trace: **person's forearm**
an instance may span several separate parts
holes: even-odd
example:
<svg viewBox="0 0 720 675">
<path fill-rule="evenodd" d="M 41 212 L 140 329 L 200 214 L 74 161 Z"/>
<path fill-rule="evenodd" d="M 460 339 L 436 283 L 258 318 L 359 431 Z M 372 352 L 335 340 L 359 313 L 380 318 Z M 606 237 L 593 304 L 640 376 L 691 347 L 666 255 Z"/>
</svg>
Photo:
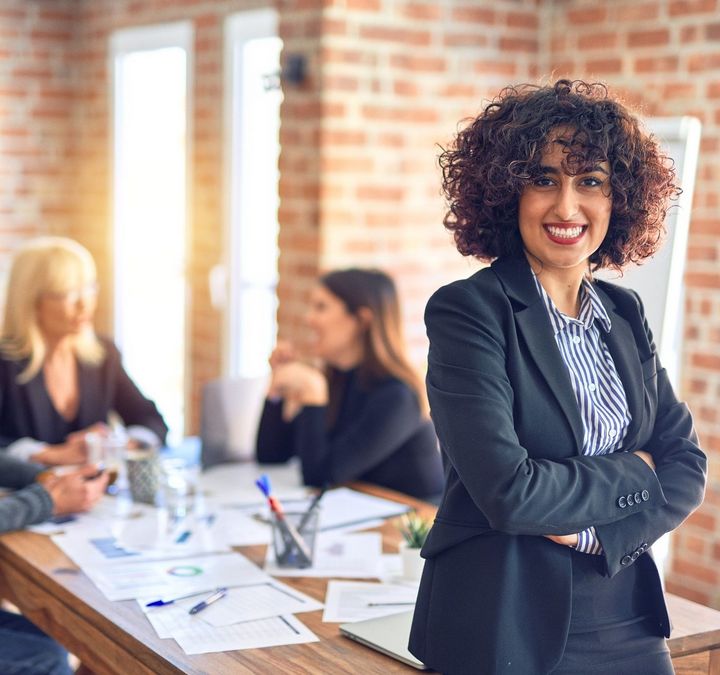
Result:
<svg viewBox="0 0 720 675">
<path fill-rule="evenodd" d="M 0 501 L 0 533 L 21 529 L 30 525 L 44 521 L 52 514 L 53 504 L 51 497 L 42 485 L 34 484 L 14 493 Z"/>
</svg>

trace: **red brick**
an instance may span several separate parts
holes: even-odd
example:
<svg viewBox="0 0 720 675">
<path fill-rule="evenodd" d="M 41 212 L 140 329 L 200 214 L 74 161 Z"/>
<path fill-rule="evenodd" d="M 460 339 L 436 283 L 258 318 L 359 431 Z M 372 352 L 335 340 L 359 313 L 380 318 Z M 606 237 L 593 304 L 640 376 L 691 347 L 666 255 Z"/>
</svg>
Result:
<svg viewBox="0 0 720 675">
<path fill-rule="evenodd" d="M 687 525 L 709 532 L 713 532 L 716 530 L 717 520 L 714 516 L 703 511 L 700 510 L 693 513 L 686 521 Z"/>
<path fill-rule="evenodd" d="M 518 52 L 535 54 L 538 50 L 538 40 L 513 37 L 500 37 L 499 45 L 502 52 Z"/>
<path fill-rule="evenodd" d="M 693 42 L 697 41 L 699 34 L 698 26 L 692 25 L 687 26 L 681 26 L 680 33 L 680 43 L 684 45 Z"/>
<path fill-rule="evenodd" d="M 382 26 L 364 26 L 360 28 L 360 38 L 371 40 L 382 41 L 413 46 L 428 46 L 430 43 L 430 33 L 426 31 L 414 30 Z"/>
<path fill-rule="evenodd" d="M 459 7 L 454 9 L 452 15 L 453 20 L 463 23 L 477 23 L 491 25 L 495 23 L 496 19 L 496 14 L 494 10 L 478 7 L 468 6 L 466 7 Z"/>
<path fill-rule="evenodd" d="M 444 72 L 447 67 L 447 63 L 445 59 L 441 57 L 423 56 L 418 56 L 407 54 L 396 54 L 391 56 L 389 64 L 393 67 L 400 68 L 416 72 Z"/>
<path fill-rule="evenodd" d="M 441 7 L 434 2 L 426 4 L 411 2 L 402 8 L 401 11 L 402 15 L 410 19 L 417 20 L 423 20 L 436 21 L 440 19 L 442 15 Z"/>
<path fill-rule="evenodd" d="M 614 9 L 618 20 L 622 22 L 626 21 L 631 24 L 642 21 L 650 21 L 659 17 L 660 11 L 659 3 L 655 2 L 642 4 L 636 2 L 632 3 L 619 3 Z"/>
<path fill-rule="evenodd" d="M 465 33 L 453 32 L 444 34 L 443 39 L 444 45 L 448 47 L 483 47 L 487 45 L 489 41 L 487 35 L 475 32 L 467 32 Z"/>
<path fill-rule="evenodd" d="M 377 12 L 382 8 L 382 4 L 381 0 L 345 0 L 346 9 L 351 10 L 356 10 Z"/>
<path fill-rule="evenodd" d="M 667 45 L 670 41 L 670 31 L 666 28 L 648 31 L 633 31 L 628 34 L 628 46 L 633 47 L 658 46 Z"/>
<path fill-rule="evenodd" d="M 684 15 L 699 14 L 712 12 L 717 9 L 717 0 L 672 0 L 668 6 L 668 12 L 671 17 L 675 17 Z"/>
<path fill-rule="evenodd" d="M 594 6 L 596 7 L 590 7 L 568 11 L 567 16 L 568 23 L 572 25 L 593 24 L 602 24 L 607 18 L 607 13 L 606 8 Z"/>
<path fill-rule="evenodd" d="M 620 73 L 622 70 L 622 60 L 619 58 L 607 58 L 603 59 L 587 60 L 585 67 L 585 71 L 593 75 L 599 75 L 604 76 L 610 74 Z"/>
<path fill-rule="evenodd" d="M 613 49 L 617 47 L 620 38 L 616 32 L 598 32 L 578 37 L 577 42 L 578 48 L 582 50 L 597 49 Z"/>
<path fill-rule="evenodd" d="M 367 141 L 367 135 L 364 131 L 350 130 L 333 130 L 329 129 L 322 132 L 322 142 L 334 146 L 363 146 Z"/>
<path fill-rule="evenodd" d="M 519 12 L 511 11 L 507 13 L 506 22 L 506 26 L 513 28 L 527 28 L 537 30 L 539 26 L 538 16 L 537 12 Z"/>
<path fill-rule="evenodd" d="M 393 84 L 393 89 L 394 93 L 400 96 L 417 96 L 420 92 L 420 88 L 417 83 L 405 80 L 396 80 Z"/>
<path fill-rule="evenodd" d="M 490 61 L 482 60 L 475 62 L 473 68 L 474 72 L 481 74 L 502 75 L 510 77 L 514 77 L 517 72 L 517 62 L 501 61 Z"/>
<path fill-rule="evenodd" d="M 679 66 L 679 58 L 676 56 L 671 56 L 661 56 L 645 57 L 636 59 L 634 67 L 635 72 L 640 73 L 669 72 L 676 72 Z"/>
<path fill-rule="evenodd" d="M 672 576 L 666 580 L 666 591 L 706 606 L 710 603 L 710 596 L 706 593 L 687 586 L 686 584 L 675 581 Z"/>
<path fill-rule="evenodd" d="M 709 584 L 716 584 L 720 578 L 716 569 L 712 569 L 703 565 L 679 559 L 677 559 L 672 563 L 673 573 L 692 579 Z"/>
<path fill-rule="evenodd" d="M 391 186 L 369 185 L 362 185 L 357 188 L 356 194 L 357 198 L 361 200 L 390 201 L 394 202 L 401 201 L 404 197 L 405 193 L 405 189 Z"/>
<path fill-rule="evenodd" d="M 678 99 L 692 100 L 695 96 L 696 92 L 696 88 L 694 82 L 672 82 L 670 83 L 666 83 L 663 87 L 663 97 L 665 100 Z"/>
</svg>

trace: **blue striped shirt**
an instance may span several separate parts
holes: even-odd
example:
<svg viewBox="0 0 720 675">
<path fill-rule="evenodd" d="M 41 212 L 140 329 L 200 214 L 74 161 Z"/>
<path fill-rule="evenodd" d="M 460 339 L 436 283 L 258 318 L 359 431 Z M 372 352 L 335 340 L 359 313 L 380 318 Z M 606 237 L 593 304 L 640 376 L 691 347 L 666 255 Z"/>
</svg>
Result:
<svg viewBox="0 0 720 675">
<path fill-rule="evenodd" d="M 621 449 L 631 418 L 624 389 L 607 346 L 601 337 L 600 330 L 609 332 L 611 328 L 610 319 L 595 290 L 589 280 L 583 280 L 580 291 L 580 309 L 577 318 L 569 317 L 559 311 L 534 274 L 533 276 L 539 293 L 548 312 L 560 353 L 567 368 L 584 426 L 584 436 L 582 454 L 589 456 L 607 454 Z M 602 554 L 602 549 L 593 527 L 578 534 L 577 550 L 585 553 Z"/>
</svg>

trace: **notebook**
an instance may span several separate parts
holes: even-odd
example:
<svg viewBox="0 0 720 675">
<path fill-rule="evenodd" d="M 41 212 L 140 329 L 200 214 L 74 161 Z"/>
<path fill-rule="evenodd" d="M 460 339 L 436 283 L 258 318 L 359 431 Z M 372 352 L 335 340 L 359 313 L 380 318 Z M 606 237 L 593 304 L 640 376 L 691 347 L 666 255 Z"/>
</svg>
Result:
<svg viewBox="0 0 720 675">
<path fill-rule="evenodd" d="M 420 670 L 429 670 L 426 666 L 409 652 L 407 647 L 413 614 L 413 610 L 401 613 L 369 619 L 357 622 L 341 624 L 339 628 L 342 635 L 358 642 Z"/>
</svg>

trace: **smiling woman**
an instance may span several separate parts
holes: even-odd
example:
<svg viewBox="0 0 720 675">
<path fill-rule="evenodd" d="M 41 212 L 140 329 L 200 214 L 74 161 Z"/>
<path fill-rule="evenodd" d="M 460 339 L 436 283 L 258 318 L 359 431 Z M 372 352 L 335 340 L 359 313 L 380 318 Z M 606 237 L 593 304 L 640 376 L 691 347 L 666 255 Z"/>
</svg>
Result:
<svg viewBox="0 0 720 675">
<path fill-rule="evenodd" d="M 427 304 L 426 321 L 430 347 L 427 378 L 428 396 L 447 471 L 444 498 L 423 550 L 425 562 L 410 639 L 410 650 L 425 664 L 444 673 L 542 675 L 651 673 L 661 675 L 673 673 L 665 640 L 670 630 L 660 579 L 649 548 L 661 535 L 676 528 L 702 502 L 706 465 L 686 406 L 677 400 L 657 355 L 638 294 L 592 278 L 596 268 L 620 268 L 650 256 L 659 247 L 667 201 L 677 193 L 674 172 L 653 138 L 644 133 L 636 119 L 599 84 L 560 80 L 551 86 L 507 88 L 468 125 L 440 157 L 449 209 L 445 219 L 460 252 L 493 264 L 472 276 L 439 289 Z"/>
</svg>

